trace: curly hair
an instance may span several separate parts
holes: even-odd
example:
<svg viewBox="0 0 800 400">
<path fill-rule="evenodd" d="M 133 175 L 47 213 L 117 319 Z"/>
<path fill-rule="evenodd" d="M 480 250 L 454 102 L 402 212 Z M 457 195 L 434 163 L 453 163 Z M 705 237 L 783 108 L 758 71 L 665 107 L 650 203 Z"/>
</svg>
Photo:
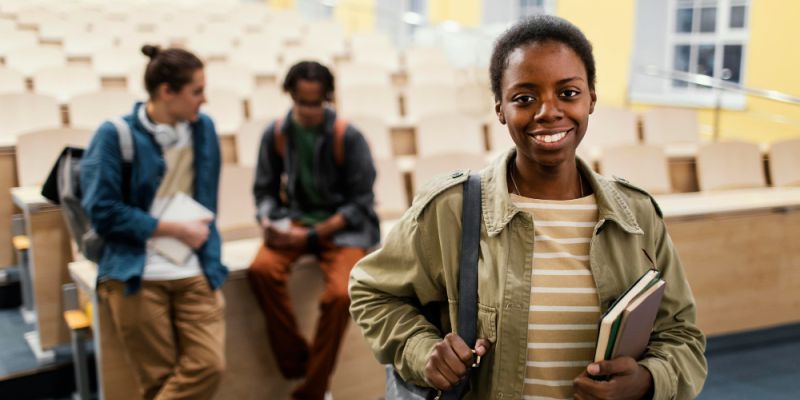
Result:
<svg viewBox="0 0 800 400">
<path fill-rule="evenodd" d="M 491 57 L 489 71 L 492 91 L 496 99 L 501 99 L 501 81 L 508 64 L 509 55 L 516 49 L 531 43 L 550 41 L 557 41 L 570 47 L 581 59 L 586 69 L 589 88 L 594 91 L 596 78 L 595 62 L 592 51 L 592 45 L 582 32 L 575 25 L 564 19 L 550 15 L 536 15 L 521 21 L 512 26 L 497 39 Z"/>
<path fill-rule="evenodd" d="M 333 100 L 335 87 L 334 84 L 334 77 L 328 68 L 318 62 L 310 61 L 301 61 L 292 66 L 289 70 L 283 82 L 283 88 L 284 92 L 291 94 L 295 89 L 299 80 L 304 80 L 318 82 L 322 87 L 325 100 L 329 101 Z"/>
<path fill-rule="evenodd" d="M 150 59 L 146 67 L 144 79 L 145 88 L 152 99 L 155 96 L 159 87 L 162 83 L 166 83 L 171 91 L 176 92 L 180 91 L 182 87 L 191 82 L 194 72 L 198 69 L 203 69 L 203 63 L 197 56 L 190 52 L 179 48 L 171 48 L 163 50 L 157 46 L 148 45 L 144 45 L 140 51 Z"/>
</svg>

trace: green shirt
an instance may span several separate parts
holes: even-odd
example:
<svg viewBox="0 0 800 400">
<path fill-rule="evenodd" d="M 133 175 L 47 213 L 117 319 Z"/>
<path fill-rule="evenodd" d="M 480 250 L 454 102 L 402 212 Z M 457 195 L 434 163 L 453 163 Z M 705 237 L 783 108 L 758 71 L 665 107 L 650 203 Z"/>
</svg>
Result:
<svg viewBox="0 0 800 400">
<path fill-rule="evenodd" d="M 306 225 L 314 225 L 323 221 L 330 217 L 332 213 L 327 210 L 326 203 L 317 186 L 314 171 L 316 161 L 315 156 L 316 146 L 322 132 L 321 126 L 305 128 L 292 119 L 292 126 L 291 133 L 294 145 L 295 157 L 297 164 L 297 190 L 303 210 L 303 215 L 299 221 Z"/>
</svg>

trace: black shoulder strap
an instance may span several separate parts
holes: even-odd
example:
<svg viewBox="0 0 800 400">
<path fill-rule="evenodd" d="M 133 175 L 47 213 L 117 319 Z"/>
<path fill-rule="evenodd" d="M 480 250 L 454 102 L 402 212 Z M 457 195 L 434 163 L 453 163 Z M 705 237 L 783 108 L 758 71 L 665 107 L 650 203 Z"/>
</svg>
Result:
<svg viewBox="0 0 800 400">
<path fill-rule="evenodd" d="M 470 348 L 474 348 L 477 332 L 477 300 L 478 278 L 478 265 L 481 213 L 481 185 L 480 174 L 471 174 L 465 183 L 464 188 L 462 216 L 462 232 L 459 265 L 459 289 L 457 332 Z M 464 379 L 452 389 L 442 394 L 441 400 L 460 399 L 469 387 L 469 379 Z"/>
</svg>

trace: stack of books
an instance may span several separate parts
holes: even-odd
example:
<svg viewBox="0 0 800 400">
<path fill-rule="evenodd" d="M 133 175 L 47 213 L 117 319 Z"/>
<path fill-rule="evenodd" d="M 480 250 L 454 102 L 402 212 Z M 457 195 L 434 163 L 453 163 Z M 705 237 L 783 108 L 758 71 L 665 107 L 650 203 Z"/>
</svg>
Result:
<svg viewBox="0 0 800 400">
<path fill-rule="evenodd" d="M 650 269 L 644 274 L 621 296 L 616 300 L 602 316 L 599 325 L 597 344 L 594 360 L 596 362 L 613 359 L 622 356 L 627 356 L 639 360 L 643 355 L 649 342 L 649 338 L 664 294 L 665 283 L 656 269 Z"/>
</svg>

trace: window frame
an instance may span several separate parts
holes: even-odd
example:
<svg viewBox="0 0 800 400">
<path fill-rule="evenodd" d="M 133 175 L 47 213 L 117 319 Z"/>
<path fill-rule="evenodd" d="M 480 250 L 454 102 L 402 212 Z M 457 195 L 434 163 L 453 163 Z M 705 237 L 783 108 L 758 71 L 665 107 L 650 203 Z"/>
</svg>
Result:
<svg viewBox="0 0 800 400">
<path fill-rule="evenodd" d="M 725 45 L 742 45 L 738 84 L 743 84 L 746 79 L 747 52 L 749 47 L 750 27 L 750 17 L 752 10 L 752 0 L 669 0 L 667 8 L 666 32 L 662 46 L 663 58 L 662 70 L 675 70 L 676 46 L 683 45 L 690 45 L 689 72 L 697 73 L 699 45 L 714 45 L 713 78 L 722 77 Z M 672 79 L 662 79 L 659 85 L 659 90 L 637 91 L 635 87 L 631 89 L 630 97 L 632 102 L 663 104 L 675 106 L 710 107 L 716 106 L 718 101 L 723 108 L 744 109 L 747 97 L 743 94 L 689 84 L 685 87 L 675 87 Z M 684 3 L 692 3 L 692 32 L 684 33 L 677 32 L 677 13 Z M 716 19 L 714 32 L 700 32 L 700 10 L 710 6 L 716 7 Z M 730 28 L 731 7 L 745 5 L 744 28 Z"/>
</svg>

